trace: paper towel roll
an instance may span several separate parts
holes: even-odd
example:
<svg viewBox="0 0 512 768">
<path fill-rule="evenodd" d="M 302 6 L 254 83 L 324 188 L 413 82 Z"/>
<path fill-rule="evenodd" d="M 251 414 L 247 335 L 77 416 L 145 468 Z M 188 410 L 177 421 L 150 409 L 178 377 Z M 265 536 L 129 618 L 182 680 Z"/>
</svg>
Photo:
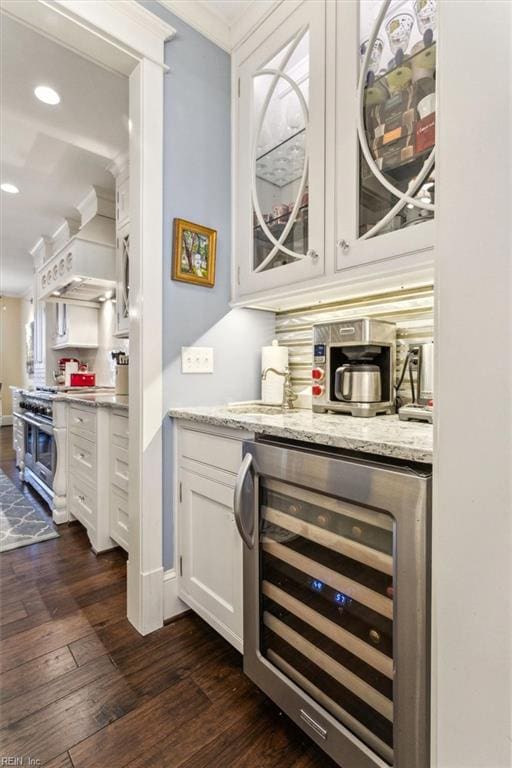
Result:
<svg viewBox="0 0 512 768">
<path fill-rule="evenodd" d="M 278 341 L 274 340 L 271 346 L 262 347 L 262 373 L 268 368 L 274 368 L 279 371 L 284 371 L 288 365 L 289 355 L 289 351 L 287 347 L 278 346 Z M 270 371 L 262 382 L 262 402 L 271 405 L 281 405 L 283 401 L 283 397 L 284 377 L 276 374 Z"/>
</svg>

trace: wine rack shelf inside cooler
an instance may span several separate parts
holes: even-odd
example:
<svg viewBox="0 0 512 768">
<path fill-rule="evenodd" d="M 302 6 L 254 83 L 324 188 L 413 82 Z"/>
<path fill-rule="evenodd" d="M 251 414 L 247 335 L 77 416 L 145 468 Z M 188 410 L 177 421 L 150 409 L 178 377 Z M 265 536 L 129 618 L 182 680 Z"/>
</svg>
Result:
<svg viewBox="0 0 512 768">
<path fill-rule="evenodd" d="M 264 477 L 260 486 L 261 618 L 261 649 L 264 656 L 357 736 L 389 763 L 393 763 L 393 583 L 394 521 L 390 515 Z"/>
</svg>

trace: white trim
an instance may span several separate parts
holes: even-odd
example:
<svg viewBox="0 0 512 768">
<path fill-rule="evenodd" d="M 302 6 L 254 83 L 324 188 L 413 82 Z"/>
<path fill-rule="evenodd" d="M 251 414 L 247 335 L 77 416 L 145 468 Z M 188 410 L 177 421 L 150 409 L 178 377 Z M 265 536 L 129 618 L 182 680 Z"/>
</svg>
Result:
<svg viewBox="0 0 512 768">
<path fill-rule="evenodd" d="M 13 425 L 13 418 L 12 414 L 10 415 L 4 415 L 0 417 L 1 421 L 1 426 L 9 426 Z"/>
<path fill-rule="evenodd" d="M 169 569 L 163 573 L 163 617 L 165 621 L 175 617 L 189 610 L 189 608 L 178 596 L 178 588 L 177 575 L 175 569 Z"/>
<path fill-rule="evenodd" d="M 231 25 L 221 17 L 221 15 L 202 0 L 161 0 L 157 0 L 162 6 L 224 50 L 230 53 L 240 46 L 265 19 L 281 4 L 284 0 L 253 0 L 235 20 Z"/>
</svg>

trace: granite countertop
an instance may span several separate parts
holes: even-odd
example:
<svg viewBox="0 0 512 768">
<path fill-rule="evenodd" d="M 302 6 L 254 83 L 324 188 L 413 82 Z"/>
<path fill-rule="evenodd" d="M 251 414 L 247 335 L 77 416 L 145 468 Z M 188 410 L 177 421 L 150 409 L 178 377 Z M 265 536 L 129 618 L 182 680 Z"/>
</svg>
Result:
<svg viewBox="0 0 512 768">
<path fill-rule="evenodd" d="M 100 393 L 96 394 L 59 394 L 55 396 L 54 400 L 64 400 L 72 404 L 83 405 L 93 407 L 110 407 L 115 408 L 128 409 L 128 403 L 129 399 L 127 395 L 121 395 Z"/>
<path fill-rule="evenodd" d="M 431 464 L 433 460 L 433 426 L 425 423 L 400 421 L 397 415 L 380 416 L 369 418 L 358 418 L 340 414 L 318 414 L 311 411 L 299 409 L 286 413 L 257 413 L 239 412 L 228 406 L 211 407 L 188 407 L 170 409 L 168 416 L 195 422 L 244 430 L 259 434 L 274 436 L 390 457 Z"/>
</svg>

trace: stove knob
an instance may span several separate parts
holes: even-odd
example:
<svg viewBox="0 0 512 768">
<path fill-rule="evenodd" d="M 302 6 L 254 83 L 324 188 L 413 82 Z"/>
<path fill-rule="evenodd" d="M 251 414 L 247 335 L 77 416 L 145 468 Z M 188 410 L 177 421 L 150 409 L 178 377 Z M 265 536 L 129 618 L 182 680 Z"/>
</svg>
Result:
<svg viewBox="0 0 512 768">
<path fill-rule="evenodd" d="M 316 384 L 312 386 L 312 393 L 313 397 L 317 397 L 321 396 L 324 392 L 325 391 L 325 387 L 321 385 L 317 384 Z"/>
<path fill-rule="evenodd" d="M 325 376 L 325 372 L 322 368 L 316 367 L 312 369 L 312 378 L 317 381 L 321 381 L 323 380 Z"/>
</svg>

